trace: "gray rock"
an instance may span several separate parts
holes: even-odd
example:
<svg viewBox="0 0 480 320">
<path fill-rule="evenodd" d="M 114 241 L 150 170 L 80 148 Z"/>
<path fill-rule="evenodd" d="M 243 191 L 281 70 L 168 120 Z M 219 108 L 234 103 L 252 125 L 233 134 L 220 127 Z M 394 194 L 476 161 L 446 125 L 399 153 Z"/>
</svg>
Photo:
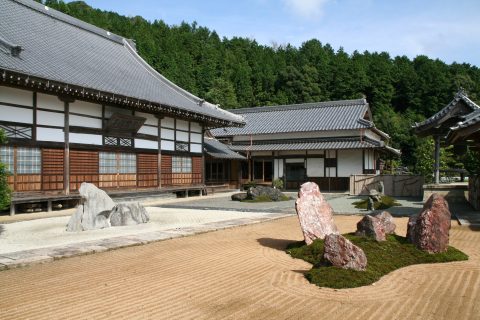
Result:
<svg viewBox="0 0 480 320">
<path fill-rule="evenodd" d="M 367 209 L 368 211 L 372 211 L 375 210 L 374 205 L 374 201 L 372 197 L 368 197 L 367 200 L 368 201 L 367 204 Z"/>
<path fill-rule="evenodd" d="M 364 271 L 367 266 L 367 258 L 363 250 L 357 246 L 341 235 L 335 234 L 330 234 L 325 237 L 323 259 L 327 261 L 334 266 L 346 269 L 351 269 L 359 271 Z"/>
<path fill-rule="evenodd" d="M 317 238 L 324 239 L 326 235 L 334 233 L 334 234 L 338 234 L 338 230 L 333 220 L 333 210 L 320 192 L 318 185 L 312 182 L 307 182 L 302 185 L 296 201 L 296 210 L 304 237 L 306 244 L 309 245 Z"/>
<path fill-rule="evenodd" d="M 262 186 L 258 186 L 256 187 L 251 187 L 247 192 L 247 198 L 251 200 L 255 200 L 260 197 L 266 197 L 273 201 L 279 201 L 283 199 L 281 198 L 286 196 L 278 189 L 271 187 Z"/>
<path fill-rule="evenodd" d="M 385 229 L 382 222 L 379 218 L 369 215 L 365 215 L 357 224 L 357 228 L 356 235 L 361 236 L 374 238 L 377 241 L 386 241 Z"/>
<path fill-rule="evenodd" d="M 95 185 L 83 182 L 81 185 L 79 192 L 82 198 L 81 203 L 77 208 L 75 213 L 71 217 L 67 225 L 66 230 L 75 232 L 88 230 L 99 229 L 110 227 L 109 215 L 115 204 L 111 198 L 107 195 L 105 191 L 98 189 Z"/>
<path fill-rule="evenodd" d="M 110 222 L 111 226 L 123 226 L 140 224 L 149 222 L 149 216 L 146 210 L 140 203 L 136 202 L 131 202 L 129 203 L 121 203 L 115 206 L 112 210 L 110 216 Z"/>
<path fill-rule="evenodd" d="M 241 201 L 247 199 L 247 193 L 236 193 L 231 196 L 231 200 L 234 201 Z"/>
</svg>

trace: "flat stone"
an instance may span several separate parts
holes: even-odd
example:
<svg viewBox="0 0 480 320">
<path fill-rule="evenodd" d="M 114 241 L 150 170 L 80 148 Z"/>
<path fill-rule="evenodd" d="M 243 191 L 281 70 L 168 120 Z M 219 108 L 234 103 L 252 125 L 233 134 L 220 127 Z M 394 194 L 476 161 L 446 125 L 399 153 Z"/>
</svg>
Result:
<svg viewBox="0 0 480 320">
<path fill-rule="evenodd" d="M 325 237 L 323 258 L 332 265 L 345 269 L 351 269 L 359 271 L 364 271 L 367 266 L 367 258 L 363 250 L 341 235 L 335 234 L 329 234 Z"/>
<path fill-rule="evenodd" d="M 32 256 L 28 257 L 22 258 L 11 260 L 13 261 L 2 261 L 2 264 L 6 266 L 9 269 L 23 267 L 38 264 L 50 262 L 54 260 L 54 258 L 50 256 Z"/>
<path fill-rule="evenodd" d="M 312 182 L 307 182 L 302 185 L 299 191 L 297 200 L 296 201 L 296 210 L 304 237 L 306 244 L 309 245 L 316 239 L 324 239 L 327 234 L 338 234 L 338 230 L 333 220 L 333 209 L 326 201 L 320 191 L 318 185 Z"/>
</svg>

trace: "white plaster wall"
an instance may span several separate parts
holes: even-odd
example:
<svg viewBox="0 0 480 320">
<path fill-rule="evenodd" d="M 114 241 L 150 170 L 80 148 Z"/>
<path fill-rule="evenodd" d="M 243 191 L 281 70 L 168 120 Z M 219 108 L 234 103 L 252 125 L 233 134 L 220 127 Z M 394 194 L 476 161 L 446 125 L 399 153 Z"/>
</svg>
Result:
<svg viewBox="0 0 480 320">
<path fill-rule="evenodd" d="M 156 136 L 158 136 L 158 127 L 143 126 L 139 129 L 138 133 L 151 135 Z"/>
<path fill-rule="evenodd" d="M 92 118 L 74 115 L 69 115 L 69 125 L 74 126 L 79 126 L 84 127 L 101 129 L 102 127 L 102 123 L 101 119 Z"/>
<path fill-rule="evenodd" d="M 194 122 L 190 122 L 190 129 L 192 132 L 196 132 L 201 133 L 202 131 L 202 125 L 198 123 Z"/>
<path fill-rule="evenodd" d="M 161 120 L 161 126 L 163 127 L 170 128 L 174 128 L 175 124 L 175 120 L 174 119 L 169 117 L 166 117 Z"/>
<path fill-rule="evenodd" d="M 190 152 L 202 153 L 203 149 L 202 151 L 202 144 L 197 144 L 191 143 L 190 146 Z"/>
<path fill-rule="evenodd" d="M 47 109 L 60 111 L 64 111 L 64 102 L 60 100 L 57 96 L 52 95 L 48 95 L 40 93 L 37 93 L 37 107 Z"/>
<path fill-rule="evenodd" d="M 322 158 L 307 158 L 307 176 L 312 177 L 323 177 L 324 175 L 324 159 Z"/>
<path fill-rule="evenodd" d="M 273 179 L 277 179 L 279 178 L 279 174 L 278 169 L 279 169 L 278 165 L 279 159 L 274 159 L 273 162 Z"/>
<path fill-rule="evenodd" d="M 264 140 L 285 139 L 311 138 L 335 137 L 352 136 L 359 136 L 360 132 L 359 130 L 336 130 L 332 131 L 317 131 L 305 132 L 283 133 L 263 134 L 255 135 L 251 135 L 254 141 Z M 244 135 L 240 136 L 234 136 L 233 139 L 235 141 L 250 141 L 250 135 Z"/>
<path fill-rule="evenodd" d="M 161 138 L 164 139 L 168 139 L 173 140 L 175 136 L 174 135 L 174 130 L 161 128 Z"/>
<path fill-rule="evenodd" d="M 190 140 L 191 142 L 200 143 L 202 142 L 202 135 L 199 133 L 191 133 L 190 136 Z"/>
<path fill-rule="evenodd" d="M 362 174 L 363 172 L 362 154 L 362 150 L 338 150 L 338 157 L 337 161 L 338 177 L 348 177 L 354 174 Z"/>
<path fill-rule="evenodd" d="M 374 152 L 375 151 L 366 149 L 365 152 L 364 159 L 364 163 L 365 169 L 374 169 L 375 167 L 375 163 Z"/>
<path fill-rule="evenodd" d="M 161 142 L 161 149 L 163 150 L 174 151 L 175 147 L 175 145 L 173 141 L 169 141 L 163 140 Z"/>
<path fill-rule="evenodd" d="M 183 141 L 188 142 L 189 140 L 189 136 L 188 132 L 180 131 L 176 130 L 176 140 L 179 141 Z"/>
<path fill-rule="evenodd" d="M 33 92 L 30 91 L 13 88 L 2 86 L 0 86 L 0 102 L 3 102 L 15 104 L 27 106 L 33 106 Z"/>
<path fill-rule="evenodd" d="M 189 129 L 189 125 L 188 121 L 181 120 L 177 119 L 176 122 L 176 129 L 183 130 L 184 130 L 188 131 Z"/>
<path fill-rule="evenodd" d="M 64 142 L 64 133 L 63 129 L 43 128 L 39 127 L 38 126 L 36 130 L 37 140 L 42 141 L 63 142 Z"/>
<path fill-rule="evenodd" d="M 37 110 L 37 124 L 42 125 L 59 126 L 63 127 L 64 125 L 64 114 L 62 113 L 50 112 Z"/>
<path fill-rule="evenodd" d="M 70 103 L 69 105 L 69 109 L 70 113 L 75 113 L 93 116 L 100 117 L 101 119 L 102 115 L 102 107 L 101 105 L 87 102 L 78 100 L 77 99 L 74 103 Z"/>
<path fill-rule="evenodd" d="M 69 141 L 70 143 L 74 143 L 96 145 L 102 145 L 103 143 L 102 139 L 102 135 L 87 134 L 75 133 L 69 133 Z"/>
<path fill-rule="evenodd" d="M 326 175 L 324 176 L 329 177 L 336 177 L 336 170 L 337 172 L 336 168 L 332 167 L 327 167 L 325 170 Z"/>
<path fill-rule="evenodd" d="M 8 121 L 24 123 L 32 124 L 33 122 L 33 109 L 29 109 L 13 107 L 8 106 L 0 105 L 0 120 L 4 121 Z"/>
<path fill-rule="evenodd" d="M 156 118 L 154 114 L 145 113 L 141 112 L 135 111 L 135 116 L 146 118 L 145 124 L 151 125 L 158 126 L 158 118 Z"/>
<path fill-rule="evenodd" d="M 152 149 L 158 149 L 158 143 L 159 142 L 155 141 L 140 139 L 135 139 L 135 148 Z"/>
</svg>

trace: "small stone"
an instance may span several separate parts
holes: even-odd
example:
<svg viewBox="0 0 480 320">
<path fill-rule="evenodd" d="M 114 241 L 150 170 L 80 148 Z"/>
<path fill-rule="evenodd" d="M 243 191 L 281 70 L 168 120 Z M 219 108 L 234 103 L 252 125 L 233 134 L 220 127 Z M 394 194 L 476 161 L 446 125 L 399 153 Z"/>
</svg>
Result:
<svg viewBox="0 0 480 320">
<path fill-rule="evenodd" d="M 373 214 L 372 215 L 372 216 L 378 218 L 381 222 L 382 223 L 385 230 L 385 234 L 393 234 L 395 233 L 396 225 L 394 222 L 393 216 L 388 212 L 386 211 L 382 211 L 384 212 Z"/>
<path fill-rule="evenodd" d="M 110 216 L 110 222 L 111 226 L 123 226 L 140 224 L 149 222 L 149 216 L 146 210 L 140 203 L 136 202 L 131 202 L 129 203 L 121 203 L 115 206 L 112 210 Z"/>
<path fill-rule="evenodd" d="M 338 234 L 338 230 L 333 220 L 333 209 L 326 201 L 320 191 L 318 185 L 312 182 L 307 182 L 302 185 L 299 191 L 297 200 L 296 201 L 296 210 L 304 237 L 306 244 L 309 245 L 316 239 L 324 239 L 327 234 Z"/>
<path fill-rule="evenodd" d="M 448 249 L 449 239 L 449 231 L 451 227 L 451 214 L 449 210 L 447 201 L 440 194 L 433 193 L 426 202 L 420 214 L 409 218 L 407 233 L 407 239 L 414 244 L 419 249 L 431 253 L 437 253 L 444 252 Z"/>
<path fill-rule="evenodd" d="M 368 203 L 367 201 L 367 210 L 370 211 L 371 211 L 375 210 L 374 205 L 374 200 L 373 198 L 369 196 L 367 199 Z"/>
<path fill-rule="evenodd" d="M 386 241 L 385 230 L 384 226 L 382 222 L 379 218 L 369 215 L 365 215 L 357 224 L 357 228 L 356 235 L 360 236 L 371 237 L 378 241 Z"/>
<path fill-rule="evenodd" d="M 359 271 L 364 271 L 367 266 L 367 258 L 363 250 L 357 246 L 341 235 L 335 234 L 330 234 L 325 237 L 323 259 L 324 259 L 334 266 L 340 267 L 346 269 L 351 269 Z"/>
<path fill-rule="evenodd" d="M 234 201 L 242 201 L 246 199 L 247 199 L 247 193 L 236 193 L 231 196 L 231 200 Z"/>
</svg>

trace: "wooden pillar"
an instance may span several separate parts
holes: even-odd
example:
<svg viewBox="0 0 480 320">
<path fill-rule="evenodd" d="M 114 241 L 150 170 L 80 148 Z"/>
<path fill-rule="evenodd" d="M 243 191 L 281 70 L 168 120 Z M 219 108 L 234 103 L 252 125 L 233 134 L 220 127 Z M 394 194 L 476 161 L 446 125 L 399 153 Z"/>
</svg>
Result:
<svg viewBox="0 0 480 320">
<path fill-rule="evenodd" d="M 435 146 L 434 157 L 435 161 L 434 166 L 434 170 L 435 184 L 439 184 L 440 182 L 440 136 L 436 136 L 434 137 L 435 141 Z"/>
<path fill-rule="evenodd" d="M 161 121 L 163 118 L 163 116 L 157 116 L 158 120 L 158 157 L 157 162 L 158 160 L 157 169 L 157 183 L 159 190 L 162 186 L 161 177 L 162 174 L 161 167 L 162 162 L 161 161 L 162 156 L 161 155 Z"/>
<path fill-rule="evenodd" d="M 69 194 L 70 190 L 69 179 L 70 175 L 69 148 L 69 103 L 66 101 L 64 101 L 64 192 L 67 196 Z"/>
</svg>

